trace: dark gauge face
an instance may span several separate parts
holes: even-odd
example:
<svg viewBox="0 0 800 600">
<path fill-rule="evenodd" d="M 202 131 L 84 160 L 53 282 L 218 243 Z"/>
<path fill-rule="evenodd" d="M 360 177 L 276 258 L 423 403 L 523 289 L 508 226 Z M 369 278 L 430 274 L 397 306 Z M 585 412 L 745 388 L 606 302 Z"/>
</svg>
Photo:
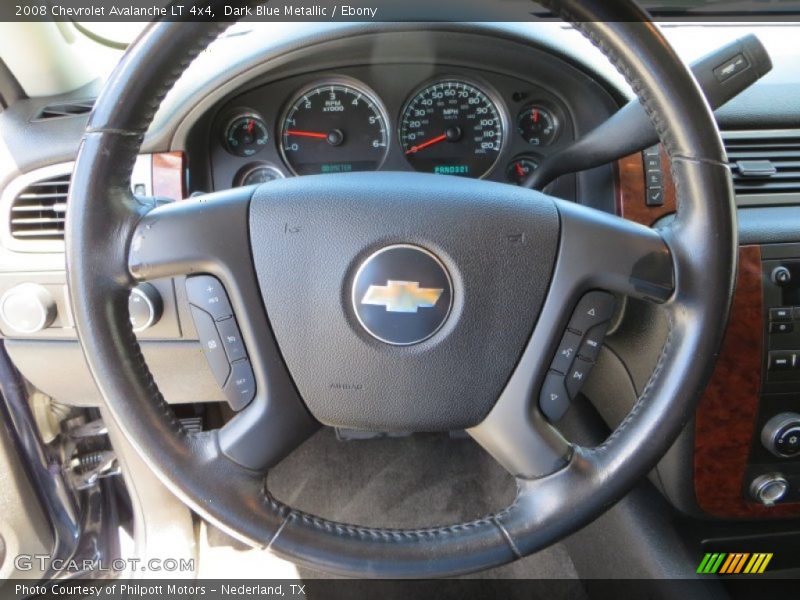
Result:
<svg viewBox="0 0 800 600">
<path fill-rule="evenodd" d="M 332 82 L 315 86 L 300 93 L 290 105 L 281 125 L 281 149 L 284 159 L 293 172 L 297 175 L 377 170 L 384 161 L 388 149 L 389 135 L 385 113 L 373 95 L 355 84 L 347 82 Z"/>
<path fill-rule="evenodd" d="M 410 164 L 418 171 L 480 178 L 487 174 L 496 162 L 503 146 L 505 135 L 504 119 L 498 106 L 489 95 L 472 84 L 455 80 L 445 80 L 426 87 L 410 99 L 401 116 L 399 131 L 401 146 Z"/>
<path fill-rule="evenodd" d="M 236 117 L 230 121 L 225 130 L 225 137 L 224 142 L 228 151 L 235 155 L 245 157 L 253 156 L 265 147 L 269 140 L 268 128 L 262 118 L 254 114 L 244 114 Z"/>
<path fill-rule="evenodd" d="M 520 134 L 529 144 L 536 146 L 543 146 L 552 143 L 556 138 L 558 131 L 558 123 L 552 112 L 536 104 L 531 104 L 524 108 L 520 113 L 517 119 L 517 127 Z"/>
<path fill-rule="evenodd" d="M 506 176 L 508 181 L 517 185 L 521 185 L 538 167 L 538 161 L 529 157 L 519 157 L 509 164 L 506 170 Z"/>
<path fill-rule="evenodd" d="M 256 164 L 256 165 L 245 167 L 237 175 L 233 185 L 242 186 L 257 185 L 284 178 L 284 174 L 276 167 L 268 164 Z"/>
</svg>

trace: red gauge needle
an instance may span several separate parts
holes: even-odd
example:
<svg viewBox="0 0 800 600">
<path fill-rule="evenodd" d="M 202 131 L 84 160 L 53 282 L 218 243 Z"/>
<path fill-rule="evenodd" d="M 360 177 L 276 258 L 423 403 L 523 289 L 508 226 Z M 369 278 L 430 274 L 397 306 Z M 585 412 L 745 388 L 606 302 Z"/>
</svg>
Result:
<svg viewBox="0 0 800 600">
<path fill-rule="evenodd" d="M 312 138 L 319 139 L 328 139 L 328 134 L 324 133 L 311 132 L 307 131 L 293 130 L 287 130 L 285 134 L 295 136 Z"/>
<path fill-rule="evenodd" d="M 535 124 L 539 122 L 540 115 L 540 111 L 538 109 L 534 109 L 533 112 L 532 116 L 532 120 Z"/>
<path fill-rule="evenodd" d="M 255 126 L 255 120 L 251 119 L 248 123 L 247 128 L 247 133 L 252 136 Z"/>
<path fill-rule="evenodd" d="M 520 178 L 525 176 L 525 170 L 523 166 L 519 163 L 515 163 L 515 169 L 517 173 Z"/>
<path fill-rule="evenodd" d="M 447 134 L 442 134 L 438 136 L 427 141 L 423 143 L 412 147 L 404 153 L 407 155 L 415 153 L 423 149 L 444 141 L 447 139 Z"/>
</svg>

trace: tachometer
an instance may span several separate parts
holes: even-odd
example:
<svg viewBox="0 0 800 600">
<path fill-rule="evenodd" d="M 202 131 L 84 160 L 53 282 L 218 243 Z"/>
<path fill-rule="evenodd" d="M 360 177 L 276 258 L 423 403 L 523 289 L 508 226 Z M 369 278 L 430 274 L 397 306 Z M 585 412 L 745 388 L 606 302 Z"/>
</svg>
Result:
<svg viewBox="0 0 800 600">
<path fill-rule="evenodd" d="M 473 84 L 458 80 L 448 79 L 429 85 L 414 95 L 408 102 L 401 116 L 399 135 L 402 148 L 409 162 L 417 171 L 474 177 L 479 178 L 485 176 L 496 163 L 504 143 L 506 126 L 502 111 L 490 95 Z"/>
<path fill-rule="evenodd" d="M 281 152 L 286 163 L 296 175 L 377 170 L 385 159 L 389 143 L 389 131 L 384 110 L 374 95 L 363 87 L 348 80 L 336 80 L 315 85 L 300 92 L 290 104 L 281 123 Z"/>
</svg>

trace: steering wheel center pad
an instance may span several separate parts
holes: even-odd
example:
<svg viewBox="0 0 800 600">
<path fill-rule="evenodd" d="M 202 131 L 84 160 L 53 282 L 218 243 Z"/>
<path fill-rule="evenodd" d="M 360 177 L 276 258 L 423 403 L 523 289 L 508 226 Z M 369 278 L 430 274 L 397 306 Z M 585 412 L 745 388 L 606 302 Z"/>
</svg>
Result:
<svg viewBox="0 0 800 600">
<path fill-rule="evenodd" d="M 478 424 L 490 411 L 516 365 L 536 321 L 549 286 L 559 239 L 559 216 L 551 198 L 518 188 L 507 190 L 486 182 L 421 174 L 365 173 L 332 177 L 311 176 L 258 187 L 250 204 L 250 233 L 253 258 L 266 310 L 282 355 L 302 397 L 312 414 L 325 425 L 389 431 L 435 431 L 465 429 Z M 374 252 L 398 244 L 410 244 L 436 255 L 450 274 L 452 309 L 441 327 L 430 339 L 414 345 L 391 345 L 373 338 L 362 326 L 355 311 L 364 302 L 363 294 L 351 294 L 359 268 Z M 394 293 L 388 284 L 399 281 L 435 292 L 447 287 L 411 255 L 370 273 L 373 290 Z M 364 309 L 402 330 L 447 302 L 445 290 L 432 306 L 413 307 L 410 312 L 391 311 L 388 302 Z"/>
</svg>

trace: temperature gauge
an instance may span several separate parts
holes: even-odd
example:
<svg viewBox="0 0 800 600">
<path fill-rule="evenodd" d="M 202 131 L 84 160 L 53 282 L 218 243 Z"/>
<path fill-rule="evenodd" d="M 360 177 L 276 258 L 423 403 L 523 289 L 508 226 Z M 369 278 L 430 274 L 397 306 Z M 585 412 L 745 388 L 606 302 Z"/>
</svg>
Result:
<svg viewBox="0 0 800 600">
<path fill-rule="evenodd" d="M 236 156 L 247 157 L 253 156 L 266 146 L 269 140 L 268 127 L 262 118 L 254 114 L 242 114 L 231 120 L 226 127 L 224 140 L 227 150 Z"/>
<path fill-rule="evenodd" d="M 543 146 L 551 144 L 555 139 L 558 133 L 558 124 L 557 120 L 551 111 L 537 104 L 532 104 L 525 107 L 520 113 L 517 119 L 517 125 L 518 131 L 525 141 L 534 146 Z"/>
</svg>

